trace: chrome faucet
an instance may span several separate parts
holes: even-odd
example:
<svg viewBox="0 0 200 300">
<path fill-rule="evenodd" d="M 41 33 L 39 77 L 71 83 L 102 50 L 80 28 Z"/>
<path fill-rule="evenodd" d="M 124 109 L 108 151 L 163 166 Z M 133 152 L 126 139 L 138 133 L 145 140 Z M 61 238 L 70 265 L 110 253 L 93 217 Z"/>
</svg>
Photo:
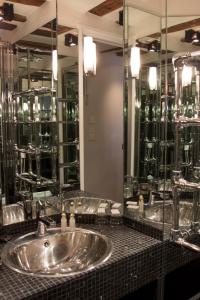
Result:
<svg viewBox="0 0 200 300">
<path fill-rule="evenodd" d="M 45 213 L 45 202 L 40 200 L 36 201 L 36 218 L 37 220 L 41 217 L 41 213 L 44 217 Z"/>
<path fill-rule="evenodd" d="M 38 223 L 37 232 L 37 236 L 42 237 L 46 235 L 47 233 L 47 228 L 46 224 L 42 221 L 39 221 Z"/>
<path fill-rule="evenodd" d="M 150 207 L 152 205 L 156 202 L 154 201 L 155 199 L 156 192 L 152 190 L 150 190 L 149 195 L 148 203 Z"/>
<path fill-rule="evenodd" d="M 40 200 L 39 199 L 36 203 L 36 218 L 38 222 L 37 232 L 36 234 L 40 237 L 45 236 L 47 233 L 47 227 L 55 227 L 56 225 L 56 223 L 52 218 L 45 216 L 44 212 L 45 210 L 45 203 Z M 43 212 L 43 216 L 41 216 L 42 210 Z"/>
</svg>

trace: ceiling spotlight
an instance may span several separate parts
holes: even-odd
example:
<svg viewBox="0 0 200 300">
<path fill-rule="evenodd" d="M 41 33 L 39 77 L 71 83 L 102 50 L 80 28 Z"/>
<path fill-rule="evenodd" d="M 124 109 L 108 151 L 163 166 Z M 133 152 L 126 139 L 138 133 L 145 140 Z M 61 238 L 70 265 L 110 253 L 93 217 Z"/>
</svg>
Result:
<svg viewBox="0 0 200 300">
<path fill-rule="evenodd" d="M 0 7 L 0 20 L 4 20 L 11 21 L 14 19 L 14 11 L 13 4 L 5 3 Z"/>
<path fill-rule="evenodd" d="M 200 32 L 194 32 L 194 34 L 192 36 L 192 43 L 196 43 L 200 42 Z"/>
<path fill-rule="evenodd" d="M 158 40 L 156 40 L 152 41 L 152 42 L 148 44 L 148 51 L 153 52 L 159 52 L 160 50 L 160 44 Z"/>
<path fill-rule="evenodd" d="M 191 29 L 187 30 L 185 32 L 185 42 L 192 43 L 196 43 L 200 42 L 200 33 L 199 31 L 195 31 Z"/>
<path fill-rule="evenodd" d="M 71 34 L 66 34 L 65 37 L 65 46 L 72 47 L 77 46 L 78 44 L 78 36 Z"/>
</svg>

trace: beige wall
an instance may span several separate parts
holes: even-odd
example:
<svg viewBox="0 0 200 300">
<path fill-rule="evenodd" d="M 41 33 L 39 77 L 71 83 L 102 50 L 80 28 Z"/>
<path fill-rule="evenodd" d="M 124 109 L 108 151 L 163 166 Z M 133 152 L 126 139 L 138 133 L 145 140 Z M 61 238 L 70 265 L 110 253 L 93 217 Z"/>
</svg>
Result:
<svg viewBox="0 0 200 300">
<path fill-rule="evenodd" d="M 85 190 L 116 201 L 122 201 L 123 179 L 123 154 L 122 150 L 123 136 L 123 64 L 122 57 L 116 56 L 115 52 L 98 54 L 97 59 L 97 72 L 96 76 L 87 78 L 87 97 L 85 97 L 85 154 Z"/>
</svg>

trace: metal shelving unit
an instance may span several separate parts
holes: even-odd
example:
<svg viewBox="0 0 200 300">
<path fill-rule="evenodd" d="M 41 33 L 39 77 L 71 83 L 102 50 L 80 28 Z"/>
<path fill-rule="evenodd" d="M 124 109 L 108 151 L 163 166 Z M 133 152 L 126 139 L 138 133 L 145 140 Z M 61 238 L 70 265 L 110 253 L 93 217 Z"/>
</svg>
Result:
<svg viewBox="0 0 200 300">
<path fill-rule="evenodd" d="M 16 190 L 19 194 L 22 192 L 27 191 L 31 192 L 56 187 L 58 183 L 57 178 L 57 127 L 56 104 L 55 90 L 41 87 L 40 89 L 33 89 L 17 93 L 13 93 L 13 118 L 14 140 L 15 166 Z"/>
</svg>

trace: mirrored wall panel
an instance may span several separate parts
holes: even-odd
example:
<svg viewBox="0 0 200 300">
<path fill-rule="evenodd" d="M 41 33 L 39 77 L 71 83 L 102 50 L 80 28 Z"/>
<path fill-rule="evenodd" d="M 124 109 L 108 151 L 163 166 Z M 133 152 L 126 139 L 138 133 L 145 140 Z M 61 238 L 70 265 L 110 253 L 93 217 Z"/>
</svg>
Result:
<svg viewBox="0 0 200 300">
<path fill-rule="evenodd" d="M 80 174 L 79 145 L 79 90 L 78 55 L 78 34 L 77 30 L 63 26 L 58 25 L 58 97 L 57 101 L 58 107 L 59 145 L 59 175 L 61 187 L 66 190 L 79 189 L 80 187 Z"/>
<path fill-rule="evenodd" d="M 188 17 L 168 17 L 167 50 L 166 54 L 167 66 L 166 70 L 167 76 L 166 84 L 167 96 L 165 105 L 166 111 L 166 164 L 167 168 L 166 175 L 166 191 L 169 183 L 171 194 L 169 201 L 166 201 L 163 212 L 166 232 L 168 232 L 167 228 L 171 228 L 171 236 L 173 240 L 191 249 L 199 251 L 198 247 L 192 244 L 191 240 L 195 234 L 199 232 L 199 191 L 200 183 L 199 170 L 200 130 L 199 125 L 200 85 L 200 66 L 199 62 L 200 56 L 199 47 L 200 43 L 199 30 L 199 20 L 198 16 L 190 16 Z M 163 23 L 161 31 L 165 31 L 165 26 Z"/>
<path fill-rule="evenodd" d="M 125 144 L 124 177 L 124 192 L 125 214 L 140 222 L 148 224 L 164 231 L 164 237 L 171 238 L 178 243 L 199 252 L 199 247 L 190 241 L 199 231 L 199 189 L 200 185 L 199 168 L 199 147 L 200 143 L 199 120 L 199 97 L 200 93 L 199 76 L 199 47 L 200 43 L 199 20 L 198 16 L 173 16 L 160 17 L 138 10 L 131 6 L 131 0 L 125 10 L 125 92 L 124 115 L 125 122 L 124 133 Z M 141 26 L 145 23 L 152 26 Z"/>
<path fill-rule="evenodd" d="M 125 72 L 124 127 L 124 192 L 125 214 L 143 222 L 149 223 L 158 222 L 160 227 L 162 227 L 162 202 L 164 195 L 165 163 L 165 104 L 164 87 L 161 83 L 161 76 L 162 71 L 161 64 L 161 37 L 160 33 L 161 27 L 161 20 L 158 16 L 127 6 L 125 9 L 125 34 L 124 38 L 125 52 Z M 155 203 L 161 203 L 160 210 L 156 204 L 156 209 L 159 213 L 155 217 Z M 151 24 L 151 26 L 142 26 L 145 24 Z"/>
</svg>

